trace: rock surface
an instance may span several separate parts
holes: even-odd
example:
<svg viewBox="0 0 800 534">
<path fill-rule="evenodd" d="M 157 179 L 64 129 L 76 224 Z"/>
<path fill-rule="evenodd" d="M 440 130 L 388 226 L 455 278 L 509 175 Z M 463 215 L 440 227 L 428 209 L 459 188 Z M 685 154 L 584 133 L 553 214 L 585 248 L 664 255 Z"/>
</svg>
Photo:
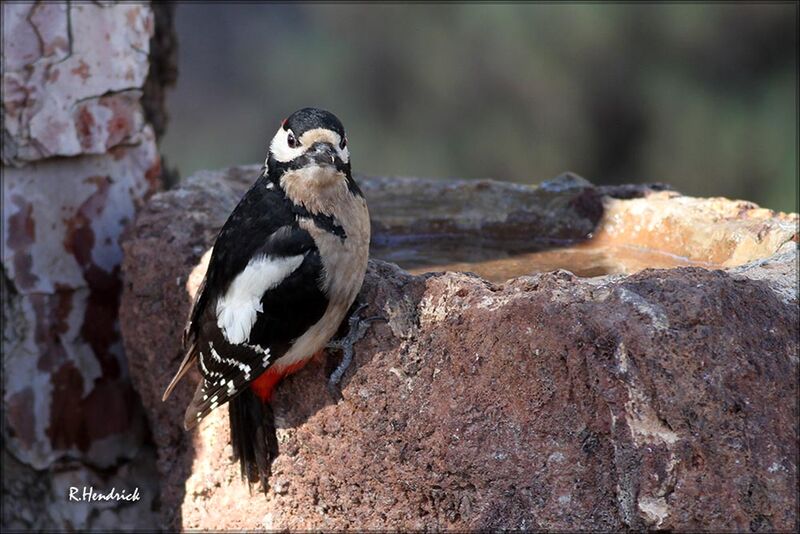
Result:
<svg viewBox="0 0 800 534">
<path fill-rule="evenodd" d="M 178 387 L 167 404 L 159 398 L 181 358 L 178 342 L 191 299 L 205 268 L 199 261 L 253 174 L 249 167 L 222 173 L 203 173 L 176 190 L 156 195 L 145 208 L 125 244 L 122 332 L 134 382 L 141 395 L 159 451 L 163 527 L 193 529 L 552 529 L 790 530 L 797 527 L 798 345 L 797 257 L 796 231 L 757 260 L 727 271 L 692 268 L 645 270 L 636 274 L 580 278 L 564 270 L 518 277 L 498 285 L 465 273 L 437 273 L 413 276 L 391 264 L 372 260 L 360 298 L 389 322 L 372 325 L 343 381 L 343 400 L 336 402 L 323 387 L 336 357 L 313 363 L 278 387 L 274 402 L 281 446 L 268 495 L 248 491 L 231 459 L 226 409 L 213 413 L 194 434 L 181 430 L 182 414 L 197 380 L 196 373 Z M 420 183 L 365 180 L 364 185 L 380 237 L 391 238 L 392 202 L 378 192 L 390 188 L 399 206 L 414 204 L 397 190 L 419 191 Z M 576 188 L 554 185 L 565 197 L 549 200 L 551 207 L 579 210 L 598 227 L 603 219 L 587 198 L 606 203 L 622 202 L 585 183 Z M 509 186 L 485 182 L 463 197 L 471 200 L 483 190 L 505 200 Z M 543 209 L 515 198 L 514 219 Z M 660 192 L 615 190 L 616 195 L 662 199 Z M 585 234 L 593 229 L 577 219 L 559 222 Z M 458 184 L 431 185 L 451 189 L 455 198 L 464 192 Z"/>
</svg>

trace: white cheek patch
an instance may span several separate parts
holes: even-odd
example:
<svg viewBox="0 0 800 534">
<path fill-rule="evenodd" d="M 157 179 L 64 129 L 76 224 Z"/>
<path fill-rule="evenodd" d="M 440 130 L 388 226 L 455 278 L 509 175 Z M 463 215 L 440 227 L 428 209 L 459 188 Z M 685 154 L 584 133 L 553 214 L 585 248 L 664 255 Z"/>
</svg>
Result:
<svg viewBox="0 0 800 534">
<path fill-rule="evenodd" d="M 280 162 L 285 163 L 290 161 L 303 154 L 306 150 L 304 146 L 300 144 L 294 148 L 291 148 L 288 143 L 288 139 L 290 134 L 294 135 L 292 131 L 280 128 L 270 143 L 270 153 Z"/>
<path fill-rule="evenodd" d="M 278 285 L 295 270 L 299 267 L 305 255 L 298 255 L 279 259 L 269 256 L 261 256 L 251 259 L 247 266 L 233 281 L 227 291 L 217 302 L 216 308 L 217 324 L 230 344 L 238 344 L 248 341 L 251 330 L 257 319 L 257 314 L 262 311 L 261 300 L 264 292 Z"/>
<path fill-rule="evenodd" d="M 336 149 L 340 159 L 345 163 L 349 163 L 349 150 L 347 146 L 346 145 L 344 149 L 340 148 L 339 144 L 336 144 Z"/>
</svg>

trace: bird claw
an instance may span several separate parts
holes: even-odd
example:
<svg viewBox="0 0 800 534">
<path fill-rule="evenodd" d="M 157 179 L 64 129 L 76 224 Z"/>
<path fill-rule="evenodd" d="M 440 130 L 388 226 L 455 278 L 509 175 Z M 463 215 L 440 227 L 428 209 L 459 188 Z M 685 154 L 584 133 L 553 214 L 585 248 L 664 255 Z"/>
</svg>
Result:
<svg viewBox="0 0 800 534">
<path fill-rule="evenodd" d="M 344 337 L 330 341 L 325 347 L 329 349 L 341 350 L 343 354 L 342 360 L 330 376 L 327 386 L 329 391 L 337 400 L 341 400 L 342 396 L 339 384 L 344 374 L 350 365 L 354 355 L 354 344 L 363 338 L 370 324 L 379 320 L 387 321 L 383 316 L 374 316 L 362 319 L 359 314 L 368 305 L 362 302 L 353 312 L 348 320 L 348 332 Z"/>
</svg>

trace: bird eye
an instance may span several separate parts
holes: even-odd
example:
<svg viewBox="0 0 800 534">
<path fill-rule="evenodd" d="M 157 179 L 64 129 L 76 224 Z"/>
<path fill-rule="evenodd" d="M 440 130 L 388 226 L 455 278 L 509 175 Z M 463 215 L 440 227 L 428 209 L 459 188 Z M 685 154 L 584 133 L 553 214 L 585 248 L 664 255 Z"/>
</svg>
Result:
<svg viewBox="0 0 800 534">
<path fill-rule="evenodd" d="M 290 148 L 295 148 L 298 144 L 297 140 L 296 139 L 292 133 L 290 132 L 287 139 L 287 143 Z"/>
<path fill-rule="evenodd" d="M 346 137 L 343 137 L 341 140 L 340 144 L 340 148 L 343 149 L 347 146 L 347 141 Z"/>
</svg>

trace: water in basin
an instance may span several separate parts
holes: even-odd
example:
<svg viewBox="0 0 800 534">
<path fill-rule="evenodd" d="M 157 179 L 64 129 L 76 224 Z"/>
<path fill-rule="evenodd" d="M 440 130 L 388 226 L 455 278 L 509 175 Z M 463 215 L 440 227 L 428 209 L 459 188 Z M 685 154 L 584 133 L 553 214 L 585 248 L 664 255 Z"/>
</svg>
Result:
<svg viewBox="0 0 800 534">
<path fill-rule="evenodd" d="M 413 274 L 441 271 L 473 272 L 490 281 L 499 282 L 518 276 L 561 269 L 565 269 L 578 276 L 589 277 L 611 274 L 629 274 L 648 268 L 670 268 L 688 266 L 714 268 L 718 266 L 709 263 L 694 261 L 672 254 L 631 244 L 597 244 L 590 239 L 581 242 L 559 243 L 518 244 L 494 241 L 483 241 L 471 236 L 442 236 L 379 239 L 373 244 L 372 257 L 395 263 Z"/>
</svg>

